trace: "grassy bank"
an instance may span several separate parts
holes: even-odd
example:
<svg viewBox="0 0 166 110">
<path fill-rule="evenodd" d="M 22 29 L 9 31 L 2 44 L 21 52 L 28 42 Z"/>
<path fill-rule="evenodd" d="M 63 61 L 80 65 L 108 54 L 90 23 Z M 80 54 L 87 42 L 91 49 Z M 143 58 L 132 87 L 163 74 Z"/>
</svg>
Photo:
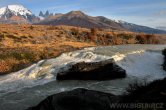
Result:
<svg viewBox="0 0 166 110">
<path fill-rule="evenodd" d="M 113 45 L 128 44 L 156 44 L 160 43 L 160 37 L 157 35 L 150 35 L 142 33 L 138 33 L 119 31 L 108 31 L 92 28 L 94 29 L 88 29 L 76 27 L 68 26 L 58 26 L 26 25 L 0 25 L 0 74 L 4 74 L 20 70 L 42 59 L 53 58 L 57 57 L 59 55 L 64 52 L 71 51 L 79 49 L 86 47 L 97 46 Z"/>
</svg>

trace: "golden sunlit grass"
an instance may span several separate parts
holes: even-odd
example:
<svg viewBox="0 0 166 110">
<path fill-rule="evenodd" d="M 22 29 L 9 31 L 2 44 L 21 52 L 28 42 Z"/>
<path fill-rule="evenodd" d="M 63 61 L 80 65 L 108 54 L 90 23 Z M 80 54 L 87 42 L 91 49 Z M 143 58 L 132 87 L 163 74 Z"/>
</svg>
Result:
<svg viewBox="0 0 166 110">
<path fill-rule="evenodd" d="M 149 35 L 141 33 L 136 33 L 124 31 L 110 31 L 94 29 L 88 29 L 69 26 L 56 26 L 34 25 L 17 25 L 5 24 L 1 24 L 0 27 L 0 74 L 4 74 L 19 70 L 30 65 L 31 64 L 38 61 L 42 59 L 53 58 L 59 55 L 64 52 L 72 51 L 78 49 L 82 49 L 80 48 L 102 45 L 109 45 L 130 44 L 143 43 L 150 44 L 163 43 L 163 39 L 165 39 L 165 36 L 157 35 Z"/>
</svg>

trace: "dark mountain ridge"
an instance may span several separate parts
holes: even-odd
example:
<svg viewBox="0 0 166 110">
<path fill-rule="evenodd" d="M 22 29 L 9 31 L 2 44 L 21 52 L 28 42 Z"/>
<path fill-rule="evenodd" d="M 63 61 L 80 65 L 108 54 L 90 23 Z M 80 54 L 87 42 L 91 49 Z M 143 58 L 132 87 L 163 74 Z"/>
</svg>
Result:
<svg viewBox="0 0 166 110">
<path fill-rule="evenodd" d="M 142 32 L 150 34 L 166 34 L 166 31 L 152 28 L 145 26 L 138 25 L 130 23 L 119 21 L 112 20 L 102 16 L 93 17 L 86 14 L 80 11 L 71 11 L 71 12 L 64 14 L 57 14 L 41 21 L 38 23 L 36 24 L 45 25 L 55 25 L 53 26 L 61 25 L 65 25 L 81 27 L 86 28 L 96 28 L 105 29 L 120 30 L 127 31 L 138 32 Z"/>
<path fill-rule="evenodd" d="M 35 16 L 30 10 L 21 5 L 8 5 L 8 6 L 0 8 L 0 23 L 3 24 L 29 24 L 48 25 L 53 25 L 55 26 L 60 25 L 64 25 L 80 27 L 87 28 L 94 28 L 105 29 L 116 30 L 125 31 L 138 32 L 142 32 L 150 34 L 166 34 L 166 31 L 164 30 L 156 29 L 145 26 L 138 25 L 122 21 L 118 21 L 112 20 L 108 18 L 101 16 L 94 17 L 86 14 L 81 11 L 72 11 L 68 13 L 64 14 L 57 14 L 49 13 L 49 11 L 46 11 L 46 13 L 44 15 L 42 11 L 39 13 L 39 17 Z"/>
</svg>

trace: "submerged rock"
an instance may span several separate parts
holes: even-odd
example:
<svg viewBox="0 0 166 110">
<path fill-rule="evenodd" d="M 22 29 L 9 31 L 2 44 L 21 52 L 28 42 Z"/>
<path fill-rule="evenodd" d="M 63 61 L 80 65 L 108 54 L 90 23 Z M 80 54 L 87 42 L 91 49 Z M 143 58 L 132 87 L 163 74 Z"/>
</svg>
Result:
<svg viewBox="0 0 166 110">
<path fill-rule="evenodd" d="M 109 59 L 109 60 L 98 62 L 81 62 L 74 65 L 67 71 L 62 73 L 58 73 L 57 76 L 57 80 L 107 80 L 119 78 L 125 78 L 126 76 L 126 71 L 119 66 L 115 64 L 114 60 L 113 59 Z"/>
<path fill-rule="evenodd" d="M 50 96 L 40 103 L 35 107 L 32 107 L 26 110 L 110 110 L 110 103 L 114 103 L 118 102 L 119 98 L 116 96 L 111 94 L 95 91 L 83 89 L 76 89 L 68 92 L 64 92 Z"/>
</svg>

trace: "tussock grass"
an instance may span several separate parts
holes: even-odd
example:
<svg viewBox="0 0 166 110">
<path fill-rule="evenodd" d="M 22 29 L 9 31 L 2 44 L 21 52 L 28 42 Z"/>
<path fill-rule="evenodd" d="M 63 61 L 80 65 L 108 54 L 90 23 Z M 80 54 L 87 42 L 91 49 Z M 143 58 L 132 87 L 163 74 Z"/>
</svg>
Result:
<svg viewBox="0 0 166 110">
<path fill-rule="evenodd" d="M 130 44 L 143 43 L 141 44 L 152 43 L 159 43 L 156 38 L 157 35 L 149 35 L 141 33 L 137 33 L 120 31 L 109 31 L 101 29 L 95 29 L 97 28 L 89 29 L 84 28 L 69 26 L 56 26 L 34 25 L 15 25 L 4 24 L 0 25 L 0 61 L 1 59 L 0 68 L 0 74 L 3 73 L 8 73 L 22 69 L 23 68 L 18 65 L 26 65 L 22 67 L 25 67 L 29 65 L 42 59 L 51 58 L 55 57 L 59 55 L 64 52 L 71 51 L 85 47 L 88 47 L 100 45 L 100 46 L 105 45 L 111 45 Z M 3 68 L 8 68 L 6 69 Z"/>
</svg>

